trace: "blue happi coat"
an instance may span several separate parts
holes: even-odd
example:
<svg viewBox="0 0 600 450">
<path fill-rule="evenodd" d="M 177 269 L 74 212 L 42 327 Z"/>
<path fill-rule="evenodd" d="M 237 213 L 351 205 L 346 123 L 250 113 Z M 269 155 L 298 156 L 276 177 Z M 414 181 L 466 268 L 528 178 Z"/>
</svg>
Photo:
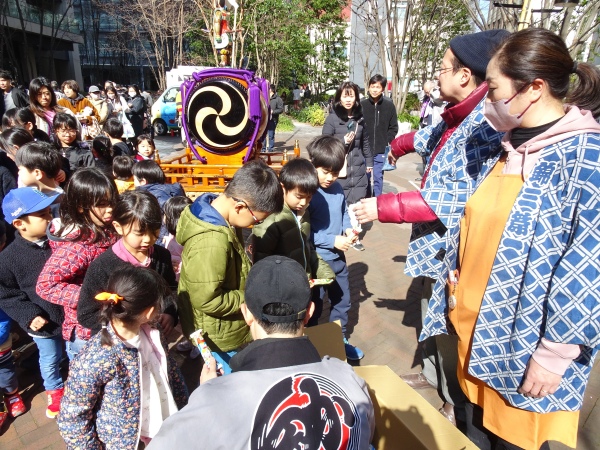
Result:
<svg viewBox="0 0 600 450">
<path fill-rule="evenodd" d="M 600 133 L 585 133 L 570 137 L 542 149 L 538 160 L 518 196 L 503 233 L 483 299 L 475 329 L 468 372 L 501 393 L 513 406 L 541 413 L 563 410 L 574 411 L 581 409 L 584 392 L 600 341 L 600 184 Z M 542 337 L 551 341 L 581 345 L 581 355 L 569 366 L 555 394 L 536 399 L 517 393 L 527 364 Z M 448 332 L 445 288 L 448 271 L 455 268 L 459 249 L 460 222 L 454 220 L 448 230 L 448 246 L 430 303 L 421 338 Z M 434 187 L 429 193 L 426 186 L 423 195 L 435 212 L 444 207 L 437 202 L 446 196 Z M 484 175 L 488 174 L 498 158 L 497 154 L 482 164 Z M 462 154 L 454 163 L 459 173 L 468 164 Z M 466 192 L 455 192 L 458 203 L 464 205 L 467 199 Z M 441 164 L 450 163 L 447 157 Z"/>
<path fill-rule="evenodd" d="M 422 195 L 439 219 L 432 222 L 414 223 L 408 249 L 405 273 L 413 277 L 422 276 L 436 278 L 442 269 L 442 264 L 447 248 L 449 236 L 446 230 L 452 230 L 460 223 L 466 201 L 473 193 L 479 182 L 490 166 L 490 157 L 493 165 L 501 151 L 500 143 L 504 133 L 497 132 L 488 124 L 483 115 L 484 96 L 470 114 L 465 118 L 448 139 L 430 164 Z M 430 126 L 420 130 L 415 134 L 414 141 L 415 150 L 422 156 L 431 156 L 447 127 L 444 121 L 434 127 Z"/>
</svg>

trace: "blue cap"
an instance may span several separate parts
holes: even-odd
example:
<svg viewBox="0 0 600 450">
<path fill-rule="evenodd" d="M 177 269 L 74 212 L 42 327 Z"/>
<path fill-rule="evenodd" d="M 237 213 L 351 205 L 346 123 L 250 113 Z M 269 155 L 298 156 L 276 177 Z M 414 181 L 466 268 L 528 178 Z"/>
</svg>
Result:
<svg viewBox="0 0 600 450">
<path fill-rule="evenodd" d="M 9 223 L 22 216 L 40 211 L 53 204 L 61 194 L 57 194 L 52 196 L 48 196 L 36 189 L 29 187 L 24 187 L 12 190 L 5 196 L 2 205 L 2 210 L 6 221 Z"/>
</svg>

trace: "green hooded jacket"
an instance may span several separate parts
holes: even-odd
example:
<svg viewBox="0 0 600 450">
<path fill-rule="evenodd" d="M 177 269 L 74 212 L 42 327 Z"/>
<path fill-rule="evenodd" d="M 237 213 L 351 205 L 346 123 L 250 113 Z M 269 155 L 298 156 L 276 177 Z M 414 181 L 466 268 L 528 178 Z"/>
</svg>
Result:
<svg viewBox="0 0 600 450">
<path fill-rule="evenodd" d="M 184 246 L 178 293 L 180 319 L 184 335 L 189 336 L 193 331 L 202 328 L 207 343 L 212 350 L 225 351 L 233 350 L 252 340 L 249 329 L 245 322 L 239 307 L 244 301 L 244 290 L 247 277 L 251 264 L 235 231 L 210 204 L 217 196 L 213 194 L 204 194 L 182 212 L 178 225 L 176 236 L 177 242 Z"/>
</svg>

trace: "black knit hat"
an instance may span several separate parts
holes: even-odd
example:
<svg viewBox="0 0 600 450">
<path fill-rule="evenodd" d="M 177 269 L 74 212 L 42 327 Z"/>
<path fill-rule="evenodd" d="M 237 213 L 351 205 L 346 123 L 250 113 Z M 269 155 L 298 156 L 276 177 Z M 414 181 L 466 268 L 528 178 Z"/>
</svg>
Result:
<svg viewBox="0 0 600 450">
<path fill-rule="evenodd" d="M 248 308 L 256 318 L 266 322 L 275 323 L 287 323 L 304 319 L 311 297 L 311 292 L 307 275 L 303 267 L 296 261 L 283 256 L 274 255 L 265 258 L 254 264 L 250 271 L 246 282 L 245 293 L 245 301 Z M 263 311 L 265 306 L 274 303 L 288 304 L 292 308 L 293 314 L 286 316 L 276 316 L 267 314 Z"/>
<path fill-rule="evenodd" d="M 510 34 L 508 31 L 501 29 L 491 30 L 465 35 L 454 37 L 450 42 L 450 48 L 455 56 L 468 68 L 477 76 L 482 79 L 485 79 L 487 66 L 492 57 L 495 50 Z"/>
</svg>

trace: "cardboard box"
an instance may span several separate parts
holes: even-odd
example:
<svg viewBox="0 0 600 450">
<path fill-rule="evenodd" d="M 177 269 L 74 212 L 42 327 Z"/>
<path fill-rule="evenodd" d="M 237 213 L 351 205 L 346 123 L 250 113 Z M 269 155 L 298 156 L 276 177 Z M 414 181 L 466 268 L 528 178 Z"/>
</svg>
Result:
<svg viewBox="0 0 600 450">
<path fill-rule="evenodd" d="M 305 335 L 309 337 L 311 343 L 315 346 L 321 357 L 328 355 L 339 359 L 346 362 L 346 358 L 341 325 L 339 321 L 335 321 L 311 327 L 305 329 Z"/>
<path fill-rule="evenodd" d="M 354 371 L 367 382 L 375 410 L 376 425 L 373 446 L 379 450 L 395 450 L 399 449 L 416 450 L 477 450 L 476 446 L 420 395 L 407 384 L 387 366 L 355 366 Z M 345 361 L 345 353 L 340 322 L 331 322 L 305 329 L 305 332 L 322 357 L 326 355 L 333 356 Z"/>
<path fill-rule="evenodd" d="M 430 404 L 387 366 L 366 366 L 354 368 L 356 373 L 367 382 L 374 406 L 376 425 L 373 446 L 379 450 L 405 449 L 416 450 L 478 450 L 476 446 L 444 417 Z"/>
</svg>

